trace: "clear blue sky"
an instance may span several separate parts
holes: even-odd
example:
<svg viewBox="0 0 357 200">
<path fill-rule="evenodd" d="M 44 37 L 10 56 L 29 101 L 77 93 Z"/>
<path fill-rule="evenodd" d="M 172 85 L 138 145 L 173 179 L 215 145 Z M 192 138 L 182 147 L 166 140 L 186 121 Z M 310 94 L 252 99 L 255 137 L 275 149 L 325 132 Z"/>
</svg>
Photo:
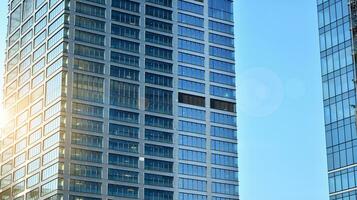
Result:
<svg viewBox="0 0 357 200">
<path fill-rule="evenodd" d="M 236 25 L 238 76 L 238 106 L 239 140 L 240 192 L 242 200 L 328 200 L 327 180 L 323 122 L 320 72 L 316 10 L 315 0 L 276 0 L 272 1 L 254 0 L 236 0 L 236 7 L 237 27 Z M 0 0 L 0 50 L 4 49 L 7 1 Z M 0 63 L 3 63 L 3 53 L 0 53 Z M 0 71 L 2 75 L 3 69 L 2 66 Z"/>
<path fill-rule="evenodd" d="M 271 1 L 255 0 L 237 0 L 235 5 L 237 22 L 236 26 L 238 75 L 238 109 L 240 188 L 241 200 L 328 200 L 328 191 L 324 136 L 322 100 L 316 6 L 315 0 L 275 0 Z"/>
</svg>

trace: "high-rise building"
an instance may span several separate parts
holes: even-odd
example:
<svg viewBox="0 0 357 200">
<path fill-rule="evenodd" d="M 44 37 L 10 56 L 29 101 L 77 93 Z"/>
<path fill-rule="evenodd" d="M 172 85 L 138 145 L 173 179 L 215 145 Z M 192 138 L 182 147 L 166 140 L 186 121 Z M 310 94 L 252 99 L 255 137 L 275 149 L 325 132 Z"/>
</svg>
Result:
<svg viewBox="0 0 357 200">
<path fill-rule="evenodd" d="M 13 0 L 8 3 L 9 13 L 4 89 L 4 104 L 9 117 L 1 137 L 0 200 L 15 199 L 35 200 L 40 199 L 89 200 L 112 199 L 177 200 L 238 200 L 237 134 L 236 129 L 236 96 L 234 43 L 233 0 Z"/>
<path fill-rule="evenodd" d="M 357 36 L 354 30 L 355 24 L 354 16 L 356 16 L 357 12 L 354 2 L 349 0 L 318 0 L 318 22 L 320 46 L 321 67 L 323 87 L 323 99 L 327 153 L 329 186 L 330 200 L 355 200 L 357 197 L 357 151 L 356 114 L 356 90 L 355 85 L 356 79 L 355 75 L 356 69 L 356 61 L 354 58 L 355 49 L 354 44 L 357 40 Z"/>
</svg>

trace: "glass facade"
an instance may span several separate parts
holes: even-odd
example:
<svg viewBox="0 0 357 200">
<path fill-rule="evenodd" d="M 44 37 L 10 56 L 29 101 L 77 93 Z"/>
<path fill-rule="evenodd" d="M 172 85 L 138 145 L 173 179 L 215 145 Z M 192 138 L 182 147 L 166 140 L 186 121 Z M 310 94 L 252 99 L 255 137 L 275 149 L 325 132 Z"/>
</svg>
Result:
<svg viewBox="0 0 357 200">
<path fill-rule="evenodd" d="M 356 99 L 355 77 L 356 69 L 356 62 L 354 55 L 356 51 L 354 47 L 357 38 L 354 31 L 355 21 L 352 13 L 356 12 L 353 1 L 345 0 L 318 0 L 318 25 L 319 29 L 321 68 L 322 78 L 324 111 L 326 138 L 330 200 L 349 200 L 356 199 L 356 194 L 354 168 L 357 162 L 357 140 L 355 111 Z"/>
<path fill-rule="evenodd" d="M 233 0 L 11 0 L 9 4 L 9 19 L 6 55 L 4 98 L 5 109 L 11 115 L 0 139 L 0 200 L 15 199 L 77 200 L 122 199 L 163 200 L 239 200 L 236 110 L 236 95 L 233 19 Z M 347 49 L 345 53 L 345 64 L 349 63 Z"/>
</svg>

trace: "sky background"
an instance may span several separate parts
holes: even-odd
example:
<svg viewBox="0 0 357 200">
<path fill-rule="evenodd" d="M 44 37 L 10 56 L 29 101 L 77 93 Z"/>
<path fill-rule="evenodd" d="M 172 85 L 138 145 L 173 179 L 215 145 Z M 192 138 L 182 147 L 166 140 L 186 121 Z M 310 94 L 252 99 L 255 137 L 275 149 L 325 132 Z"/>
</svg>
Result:
<svg viewBox="0 0 357 200">
<path fill-rule="evenodd" d="M 319 54 L 317 19 L 317 8 L 315 0 L 276 0 L 272 1 L 256 0 L 237 0 L 235 5 L 237 22 L 236 26 L 238 75 L 238 111 L 240 186 L 241 200 L 328 200 L 328 194 L 327 173 L 324 137 L 322 96 Z"/>
<path fill-rule="evenodd" d="M 239 139 L 240 194 L 242 200 L 328 200 L 327 172 L 325 151 L 320 70 L 316 7 L 316 0 L 276 0 L 272 1 L 254 0 L 237 0 L 235 4 L 237 24 L 236 28 L 238 75 L 238 117 Z M 7 0 L 0 0 L 0 52 L 5 48 Z M 4 59 L 4 54 L 0 53 L 0 64 Z M 0 67 L 1 75 L 4 67 Z"/>
</svg>

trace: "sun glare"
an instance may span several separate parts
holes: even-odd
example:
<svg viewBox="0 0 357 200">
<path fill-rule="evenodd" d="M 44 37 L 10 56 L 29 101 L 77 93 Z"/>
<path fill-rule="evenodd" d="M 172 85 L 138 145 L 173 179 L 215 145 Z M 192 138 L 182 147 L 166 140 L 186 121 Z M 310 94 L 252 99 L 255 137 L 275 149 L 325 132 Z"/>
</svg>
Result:
<svg viewBox="0 0 357 200">
<path fill-rule="evenodd" d="M 1 129 L 4 128 L 5 124 L 6 126 L 7 117 L 8 117 L 7 113 L 3 107 L 4 106 L 0 105 L 0 132 L 1 134 Z"/>
</svg>

